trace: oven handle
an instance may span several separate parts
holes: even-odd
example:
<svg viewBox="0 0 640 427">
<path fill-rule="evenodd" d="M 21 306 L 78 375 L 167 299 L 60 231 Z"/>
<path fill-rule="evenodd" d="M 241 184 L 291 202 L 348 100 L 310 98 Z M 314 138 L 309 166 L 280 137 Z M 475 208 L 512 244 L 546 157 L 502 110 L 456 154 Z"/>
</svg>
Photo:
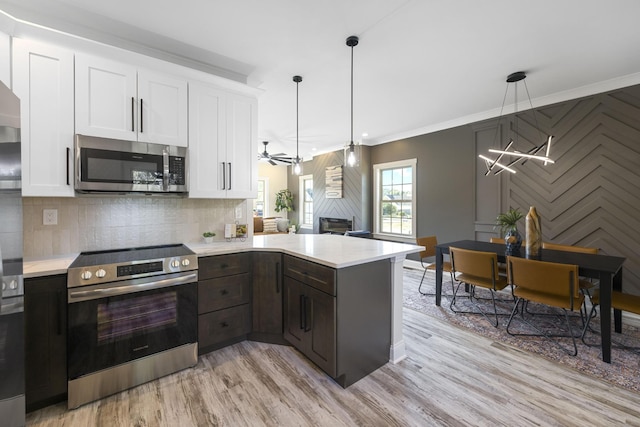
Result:
<svg viewBox="0 0 640 427">
<path fill-rule="evenodd" d="M 131 283 L 123 285 L 105 288 L 96 288 L 89 290 L 85 290 L 69 291 L 68 298 L 68 303 L 72 303 L 96 299 L 155 289 L 159 289 L 179 285 L 196 282 L 197 280 L 197 273 L 193 272 L 182 276 L 142 282 L 143 283 Z"/>
</svg>

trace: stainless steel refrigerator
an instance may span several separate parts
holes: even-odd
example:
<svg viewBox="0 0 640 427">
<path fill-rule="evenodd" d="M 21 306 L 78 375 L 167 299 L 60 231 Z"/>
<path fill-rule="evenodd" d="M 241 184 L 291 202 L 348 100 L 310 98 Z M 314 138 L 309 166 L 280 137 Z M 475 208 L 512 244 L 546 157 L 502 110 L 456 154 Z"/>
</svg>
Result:
<svg viewBox="0 0 640 427">
<path fill-rule="evenodd" d="M 21 172 L 20 121 L 20 100 L 0 81 L 0 277 L 2 284 L 0 298 L 0 425 L 10 427 L 25 425 L 24 328 L 24 319 L 23 254 Z"/>
</svg>

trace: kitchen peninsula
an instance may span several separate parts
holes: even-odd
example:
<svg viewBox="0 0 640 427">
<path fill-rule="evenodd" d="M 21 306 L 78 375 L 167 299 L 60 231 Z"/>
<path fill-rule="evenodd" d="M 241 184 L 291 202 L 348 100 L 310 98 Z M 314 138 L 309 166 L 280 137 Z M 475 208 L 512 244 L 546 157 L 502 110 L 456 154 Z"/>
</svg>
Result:
<svg viewBox="0 0 640 427">
<path fill-rule="evenodd" d="M 292 235 L 257 235 L 246 241 L 220 241 L 209 244 L 193 243 L 185 244 L 198 255 L 201 280 L 204 276 L 205 264 L 231 255 L 253 255 L 254 280 L 259 254 L 272 253 L 282 265 L 284 309 L 284 337 L 344 387 L 348 386 L 388 361 L 398 362 L 406 356 L 402 332 L 402 263 L 407 254 L 421 251 L 421 247 L 407 244 L 335 235 L 296 234 Z M 70 256 L 44 260 L 26 260 L 25 265 L 25 278 L 32 278 L 65 273 L 69 263 L 75 256 Z M 321 321 L 330 326 L 323 329 L 323 337 L 300 338 L 298 334 L 312 330 Z M 328 305 L 333 309 L 333 315 L 314 320 L 314 314 Z M 333 334 L 333 349 L 318 348 L 319 342 L 325 342 L 326 334 Z M 377 349 L 376 361 L 368 360 L 365 350 L 371 344 Z M 335 354 L 327 363 L 322 352 Z M 253 305 L 258 302 L 254 292 Z M 311 347 L 308 353 L 304 351 L 305 346 Z"/>
</svg>

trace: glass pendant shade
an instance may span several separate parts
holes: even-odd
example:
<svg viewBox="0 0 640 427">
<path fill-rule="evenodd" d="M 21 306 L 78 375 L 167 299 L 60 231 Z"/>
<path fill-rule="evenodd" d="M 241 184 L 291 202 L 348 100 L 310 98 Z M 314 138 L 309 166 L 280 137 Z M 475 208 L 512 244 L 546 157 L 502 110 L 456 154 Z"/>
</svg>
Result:
<svg viewBox="0 0 640 427">
<path fill-rule="evenodd" d="M 360 144 L 357 144 L 352 141 L 344 147 L 344 156 L 345 166 L 351 167 L 355 167 L 359 166 L 360 159 L 361 155 L 361 148 Z"/>
<path fill-rule="evenodd" d="M 297 157 L 292 165 L 292 174 L 295 175 L 301 175 L 303 171 L 302 162 L 302 160 L 298 158 Z"/>
</svg>

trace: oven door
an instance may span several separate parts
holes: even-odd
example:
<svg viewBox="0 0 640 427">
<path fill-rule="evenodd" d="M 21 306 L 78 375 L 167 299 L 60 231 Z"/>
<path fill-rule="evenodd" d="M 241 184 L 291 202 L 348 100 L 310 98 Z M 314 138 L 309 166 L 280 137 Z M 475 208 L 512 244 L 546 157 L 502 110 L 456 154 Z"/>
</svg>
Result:
<svg viewBox="0 0 640 427">
<path fill-rule="evenodd" d="M 100 285 L 69 289 L 68 326 L 68 379 L 72 380 L 87 374 L 111 367 L 186 344 L 197 342 L 197 273 L 189 272 L 126 281 L 107 286 Z"/>
</svg>

